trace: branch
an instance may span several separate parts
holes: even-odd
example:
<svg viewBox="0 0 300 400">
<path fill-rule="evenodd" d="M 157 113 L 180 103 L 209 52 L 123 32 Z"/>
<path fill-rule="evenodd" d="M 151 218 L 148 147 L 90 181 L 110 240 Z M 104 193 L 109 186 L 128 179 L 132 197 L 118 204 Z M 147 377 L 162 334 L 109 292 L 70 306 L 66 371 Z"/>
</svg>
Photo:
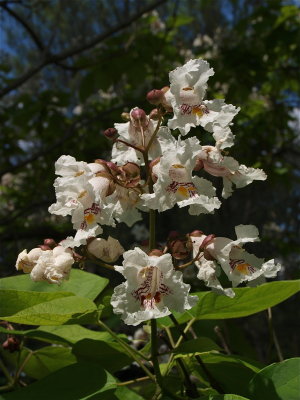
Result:
<svg viewBox="0 0 300 400">
<path fill-rule="evenodd" d="M 139 19 L 142 15 L 150 11 L 159 6 L 168 0 L 158 0 L 150 5 L 145 7 L 141 10 L 133 15 L 126 21 L 122 23 L 115 26 L 103 33 L 98 35 L 88 42 L 83 45 L 73 47 L 58 54 L 52 54 L 45 55 L 45 59 L 37 65 L 26 72 L 20 77 L 15 79 L 11 84 L 0 90 L 0 98 L 4 96 L 20 86 L 41 70 L 46 66 L 50 64 L 56 63 L 83 52 L 93 47 L 99 43 L 105 40 L 109 37 L 131 25 L 135 21 Z"/>
<path fill-rule="evenodd" d="M 5 9 L 8 13 L 18 21 L 29 34 L 39 50 L 44 52 L 45 48 L 45 47 L 40 39 L 29 23 L 13 10 L 12 9 L 8 7 L 6 2 L 2 3 L 0 3 L 0 6 Z"/>
</svg>

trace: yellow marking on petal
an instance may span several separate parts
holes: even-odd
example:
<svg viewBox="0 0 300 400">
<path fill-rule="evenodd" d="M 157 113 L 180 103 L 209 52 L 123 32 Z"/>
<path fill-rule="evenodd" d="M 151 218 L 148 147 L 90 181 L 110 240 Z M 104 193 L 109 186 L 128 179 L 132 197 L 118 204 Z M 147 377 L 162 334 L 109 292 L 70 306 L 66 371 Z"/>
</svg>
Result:
<svg viewBox="0 0 300 400">
<path fill-rule="evenodd" d="M 248 275 L 250 265 L 247 263 L 241 263 L 243 264 L 238 264 L 235 269 L 239 271 L 241 273 L 246 275 L 247 273 Z"/>
<path fill-rule="evenodd" d="M 182 88 L 182 90 L 186 91 L 190 91 L 194 89 L 193 87 L 184 87 L 186 88 Z"/>
<path fill-rule="evenodd" d="M 84 217 L 85 221 L 89 224 L 93 223 L 95 218 L 94 214 L 86 214 Z"/>
<path fill-rule="evenodd" d="M 78 199 L 84 197 L 87 193 L 87 191 L 85 190 L 83 191 L 79 194 Z"/>
<path fill-rule="evenodd" d="M 82 176 L 80 175 L 84 174 L 84 171 L 78 171 L 75 175 L 75 177 Z"/>
<path fill-rule="evenodd" d="M 177 193 L 186 198 L 187 198 L 191 197 L 189 196 L 189 192 L 188 189 L 183 186 L 179 186 L 177 190 Z"/>
<path fill-rule="evenodd" d="M 192 113 L 197 115 L 198 117 L 202 117 L 204 113 L 203 112 L 202 108 L 199 106 L 193 106 Z"/>
<path fill-rule="evenodd" d="M 180 164 L 172 164 L 172 167 L 175 168 L 186 168 Z"/>
</svg>

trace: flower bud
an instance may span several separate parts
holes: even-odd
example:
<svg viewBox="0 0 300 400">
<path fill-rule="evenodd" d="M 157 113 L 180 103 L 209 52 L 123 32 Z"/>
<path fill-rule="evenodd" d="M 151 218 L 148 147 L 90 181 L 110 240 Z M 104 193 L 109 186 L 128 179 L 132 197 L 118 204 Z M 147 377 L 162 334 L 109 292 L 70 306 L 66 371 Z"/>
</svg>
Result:
<svg viewBox="0 0 300 400">
<path fill-rule="evenodd" d="M 164 93 L 162 90 L 154 89 L 149 92 L 148 93 L 146 97 L 149 103 L 151 104 L 158 105 L 162 103 L 164 99 Z"/>
<path fill-rule="evenodd" d="M 164 95 L 169 89 L 170 91 L 170 87 L 168 86 L 164 86 L 161 90 L 161 93 L 162 91 Z"/>
<path fill-rule="evenodd" d="M 113 128 L 110 128 L 106 129 L 103 133 L 108 139 L 112 140 L 116 139 L 116 138 L 118 135 L 118 133 L 117 129 Z"/>
<path fill-rule="evenodd" d="M 121 118 L 125 121 L 128 122 L 126 121 L 130 121 L 130 114 L 126 112 L 124 112 L 121 114 Z"/>
<path fill-rule="evenodd" d="M 132 109 L 130 113 L 131 120 L 133 123 L 135 127 L 139 127 L 140 125 L 145 128 L 146 126 L 147 128 L 148 122 L 147 116 L 145 112 L 145 111 L 137 107 L 133 109 Z"/>
<path fill-rule="evenodd" d="M 201 249 L 202 247 L 203 249 L 207 247 L 215 238 L 215 235 L 213 234 L 209 234 L 211 235 L 207 235 L 203 241 L 201 245 Z"/>
<path fill-rule="evenodd" d="M 188 235 L 191 236 L 199 237 L 205 234 L 200 230 L 195 230 Z"/>
<path fill-rule="evenodd" d="M 174 230 L 173 230 L 169 232 L 168 238 L 167 240 L 169 241 L 178 239 L 180 236 L 179 232 Z"/>
<path fill-rule="evenodd" d="M 154 109 L 150 112 L 149 117 L 151 120 L 158 121 L 160 117 L 160 113 L 158 109 L 156 108 Z"/>
<path fill-rule="evenodd" d="M 39 248 L 43 251 L 51 250 L 51 247 L 43 244 L 44 245 L 39 245 Z"/>
<path fill-rule="evenodd" d="M 114 163 L 110 161 L 108 161 L 107 160 L 106 165 L 110 171 L 113 176 L 115 176 L 121 173 L 120 167 L 119 167 Z"/>
<path fill-rule="evenodd" d="M 176 239 L 169 243 L 169 248 L 172 255 L 175 259 L 182 260 L 188 257 L 190 252 L 187 248 L 186 244 L 187 244 L 186 240 Z"/>
<path fill-rule="evenodd" d="M 7 350 L 12 353 L 16 351 L 20 350 L 20 340 L 15 337 L 8 337 L 8 338 L 2 345 L 3 349 L 6 350 Z"/>
<path fill-rule="evenodd" d="M 106 240 L 102 238 L 97 238 L 93 240 L 88 244 L 87 249 L 89 253 L 98 258 L 106 262 L 114 262 L 124 253 L 124 249 L 119 242 L 119 241 L 109 236 L 110 237 Z"/>
<path fill-rule="evenodd" d="M 150 256 L 155 256 L 159 257 L 163 255 L 163 252 L 161 250 L 157 249 L 155 249 L 151 250 L 148 254 Z"/>
<path fill-rule="evenodd" d="M 54 239 L 50 238 L 46 239 L 44 239 L 44 245 L 50 247 L 50 249 L 52 249 L 58 245 L 55 241 Z"/>
<path fill-rule="evenodd" d="M 193 169 L 193 171 L 198 171 L 204 168 L 204 164 L 202 159 L 201 161 L 201 159 L 197 157 L 196 159 L 196 163 Z"/>
</svg>

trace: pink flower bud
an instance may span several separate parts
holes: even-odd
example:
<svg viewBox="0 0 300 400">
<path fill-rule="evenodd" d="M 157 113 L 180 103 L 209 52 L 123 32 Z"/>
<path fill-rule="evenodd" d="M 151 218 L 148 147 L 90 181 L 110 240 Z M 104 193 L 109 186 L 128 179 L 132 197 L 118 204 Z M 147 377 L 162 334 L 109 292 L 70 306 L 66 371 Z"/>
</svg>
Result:
<svg viewBox="0 0 300 400">
<path fill-rule="evenodd" d="M 135 127 L 139 127 L 141 126 L 144 128 L 146 128 L 148 124 L 148 119 L 146 114 L 145 111 L 137 107 L 133 109 L 132 109 L 130 113 L 131 120 L 132 122 Z"/>
<path fill-rule="evenodd" d="M 55 240 L 51 238 L 46 238 L 48 239 L 44 239 L 44 245 L 50 247 L 52 249 L 58 245 L 55 241 Z"/>
<path fill-rule="evenodd" d="M 201 231 L 199 230 L 195 230 L 188 235 L 191 236 L 199 237 L 205 234 Z"/>
<path fill-rule="evenodd" d="M 163 252 L 161 250 L 157 249 L 155 249 L 151 250 L 148 254 L 150 256 L 155 256 L 159 257 L 163 255 Z"/>
<path fill-rule="evenodd" d="M 169 244 L 169 248 L 172 255 L 175 259 L 182 260 L 188 257 L 190 252 L 187 247 L 186 244 L 186 240 L 176 239 L 175 239 Z"/>
<path fill-rule="evenodd" d="M 43 244 L 44 245 L 39 245 L 39 248 L 44 251 L 51 250 L 52 250 L 51 247 Z"/>
<path fill-rule="evenodd" d="M 5 350 L 9 350 L 10 353 L 20 350 L 20 340 L 15 337 L 8 337 L 8 338 L 2 345 L 3 349 Z"/>
<path fill-rule="evenodd" d="M 158 105 L 162 103 L 164 99 L 164 92 L 161 90 L 154 89 L 149 92 L 148 93 L 146 97 L 149 103 L 151 104 Z"/>
<path fill-rule="evenodd" d="M 113 128 L 109 128 L 107 129 L 106 129 L 103 133 L 108 139 L 113 140 L 118 136 L 118 132 L 117 129 Z"/>
<path fill-rule="evenodd" d="M 215 235 L 213 234 L 209 234 L 211 235 L 206 236 L 202 243 L 200 247 L 202 248 L 206 248 L 215 238 Z"/>
<path fill-rule="evenodd" d="M 204 164 L 202 160 L 201 159 L 197 157 L 196 159 L 196 163 L 193 169 L 193 171 L 198 171 L 204 168 Z"/>
</svg>

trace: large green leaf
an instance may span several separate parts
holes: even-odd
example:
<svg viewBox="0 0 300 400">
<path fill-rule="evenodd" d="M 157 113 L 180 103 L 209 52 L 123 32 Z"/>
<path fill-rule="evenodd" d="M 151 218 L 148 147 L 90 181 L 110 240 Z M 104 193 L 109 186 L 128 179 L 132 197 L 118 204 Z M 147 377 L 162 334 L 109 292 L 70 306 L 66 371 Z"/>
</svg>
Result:
<svg viewBox="0 0 300 400">
<path fill-rule="evenodd" d="M 275 363 L 266 367 L 257 373 L 250 382 L 250 392 L 253 399 L 258 400 L 272 399 L 273 400 L 299 400 L 300 390 L 300 358 L 292 358 L 279 363 Z"/>
<path fill-rule="evenodd" d="M 231 298 L 211 292 L 195 293 L 199 298 L 198 304 L 188 312 L 183 314 L 175 313 L 174 314 L 180 323 L 186 322 L 192 317 L 199 319 L 220 319 L 244 317 L 259 312 L 276 305 L 287 299 L 296 293 L 300 291 L 300 280 L 293 281 L 275 281 L 258 286 L 254 288 L 248 287 L 234 289 L 235 293 L 235 297 Z M 159 323 L 164 326 L 172 326 L 172 321 L 167 317 L 159 319 Z"/>
<path fill-rule="evenodd" d="M 76 343 L 73 347 L 73 352 L 79 361 L 90 361 L 95 363 L 99 363 L 99 365 L 105 365 L 105 368 L 110 372 L 114 372 L 131 363 L 132 361 L 131 359 L 124 350 L 118 343 L 101 341 L 99 340 L 85 339 Z"/>
<path fill-rule="evenodd" d="M 205 365 L 210 374 L 211 374 L 218 383 L 224 392 L 231 393 L 233 392 L 238 395 L 244 396 L 248 396 L 248 384 L 253 377 L 263 366 L 256 361 L 245 358 L 232 355 L 227 355 L 215 352 L 208 353 L 202 353 L 200 356 L 202 361 Z M 185 355 L 185 360 L 195 375 L 202 379 L 207 377 L 205 372 L 195 359 Z"/>
<path fill-rule="evenodd" d="M 24 347 L 19 354 L 15 352 L 10 354 L 8 351 L 2 351 L 2 356 L 16 369 L 18 365 L 24 364 L 23 370 L 25 374 L 35 379 L 41 379 L 53 372 L 67 366 L 77 362 L 76 357 L 71 352 L 71 348 L 60 346 L 45 346 L 46 347 L 33 351 Z"/>
<path fill-rule="evenodd" d="M 31 325 L 50 325 L 73 324 L 85 324 L 94 322 L 98 314 L 96 306 L 90 299 L 81 297 L 73 296 L 68 293 L 49 293 L 31 292 L 12 290 L 0 290 L 0 319 L 12 322 Z"/>
<path fill-rule="evenodd" d="M 79 325 L 60 325 L 56 326 L 42 326 L 36 329 L 24 330 L 25 331 L 17 330 L 13 330 L 14 335 L 20 335 L 36 339 L 47 342 L 56 343 L 68 344 L 72 345 L 78 341 L 86 338 L 105 341 L 109 341 L 113 340 L 110 334 L 106 332 L 90 330 L 86 328 Z M 0 332 L 10 334 L 12 333 L 12 331 L 4 328 L 0 324 Z"/>
<path fill-rule="evenodd" d="M 72 400 L 86 400 L 90 399 L 97 400 L 112 399 L 116 385 L 113 377 L 98 365 L 91 363 L 87 363 L 81 362 L 65 367 L 26 387 L 10 393 L 2 394 L 0 400 L 23 400 L 27 399 L 34 400 L 51 400 L 55 399 Z"/>
<path fill-rule="evenodd" d="M 0 289 L 8 289 L 43 292 L 71 292 L 77 296 L 84 297 L 94 300 L 108 284 L 108 279 L 100 277 L 97 275 L 76 269 L 72 269 L 69 280 L 64 282 L 60 285 L 50 284 L 46 282 L 36 282 L 32 281 L 29 275 L 21 275 L 0 279 Z"/>
</svg>

